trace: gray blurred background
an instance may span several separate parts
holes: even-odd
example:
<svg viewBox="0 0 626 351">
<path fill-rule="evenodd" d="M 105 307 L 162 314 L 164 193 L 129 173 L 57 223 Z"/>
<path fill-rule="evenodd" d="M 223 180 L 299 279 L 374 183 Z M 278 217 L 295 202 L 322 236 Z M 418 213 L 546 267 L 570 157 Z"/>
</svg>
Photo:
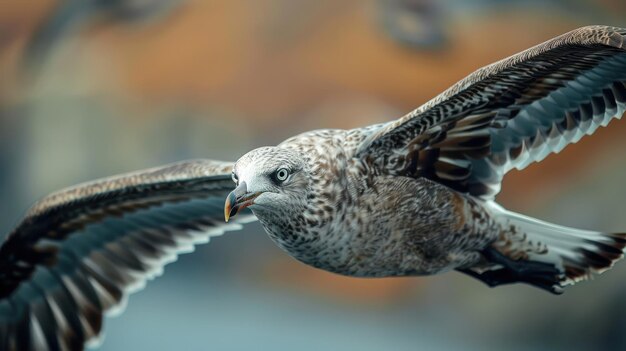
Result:
<svg viewBox="0 0 626 351">
<path fill-rule="evenodd" d="M 300 131 L 326 127 L 349 128 L 397 118 L 424 102 L 475 69 L 577 27 L 590 24 L 626 25 L 626 3 L 622 0 L 445 0 L 334 1 L 330 0 L 175 0 L 0 1 L 0 231 L 8 233 L 31 203 L 48 192 L 86 180 L 183 159 L 199 157 L 234 160 L 253 147 L 277 143 Z M 370 280 L 340 277 L 304 266 L 277 250 L 256 224 L 217 239 L 166 268 L 164 276 L 148 284 L 147 289 L 131 297 L 125 314 L 106 320 L 104 350 L 549 350 L 626 349 L 626 263 L 590 282 L 581 283 L 557 297 L 522 285 L 488 289 L 477 281 L 453 272 L 438 277 Z M 545 161 L 507 176 L 499 201 L 511 209 L 568 226 L 609 231 L 626 231 L 626 121 L 618 121 Z"/>
</svg>

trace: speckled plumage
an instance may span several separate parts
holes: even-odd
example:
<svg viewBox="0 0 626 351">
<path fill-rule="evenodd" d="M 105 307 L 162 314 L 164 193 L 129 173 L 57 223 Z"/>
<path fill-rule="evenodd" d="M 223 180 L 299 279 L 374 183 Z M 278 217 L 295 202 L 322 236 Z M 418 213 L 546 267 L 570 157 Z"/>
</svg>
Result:
<svg viewBox="0 0 626 351">
<path fill-rule="evenodd" d="M 275 147 L 264 147 L 248 153 L 237 162 L 234 172 L 251 167 L 258 169 L 273 169 L 301 156 L 304 161 L 307 183 L 300 186 L 307 191 L 298 196 L 307 201 L 293 201 L 287 206 L 260 208 L 253 206 L 251 208 L 273 240 L 296 259 L 321 269 L 352 276 L 373 277 L 433 274 L 478 262 L 481 258 L 476 252 L 495 239 L 498 231 L 492 229 L 497 225 L 475 201 L 446 187 L 426 179 L 377 175 L 360 160 L 354 157 L 357 147 L 367 134 L 368 130 L 318 130 L 294 137 Z M 240 173 L 239 179 L 245 179 Z"/>
<path fill-rule="evenodd" d="M 318 130 L 295 136 L 276 146 L 254 149 L 234 164 L 207 160 L 188 161 L 82 184 L 50 195 L 34 205 L 0 248 L 0 350 L 79 350 L 100 336 L 103 315 L 122 307 L 126 296 L 160 273 L 163 266 L 212 236 L 241 227 L 236 223 L 223 223 L 222 214 L 242 223 L 255 218 L 244 209 L 248 207 L 279 246 L 298 260 L 321 269 L 349 276 L 372 277 L 430 275 L 457 269 L 492 286 L 522 282 L 559 294 L 568 285 L 610 268 L 624 254 L 625 234 L 610 234 L 563 227 L 507 211 L 494 202 L 504 176 L 512 168 L 522 169 L 622 116 L 626 107 L 626 29 L 600 26 L 583 27 L 477 71 L 438 96 L 397 121 L 349 130 Z"/>
</svg>

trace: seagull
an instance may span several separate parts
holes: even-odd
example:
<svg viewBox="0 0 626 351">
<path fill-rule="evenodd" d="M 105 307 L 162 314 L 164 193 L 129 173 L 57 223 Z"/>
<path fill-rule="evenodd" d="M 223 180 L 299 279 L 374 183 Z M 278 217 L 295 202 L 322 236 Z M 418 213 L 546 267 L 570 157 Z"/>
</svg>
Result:
<svg viewBox="0 0 626 351">
<path fill-rule="evenodd" d="M 258 219 L 272 240 L 292 257 L 314 267 L 350 277 L 424 276 L 458 270 L 492 287 L 521 282 L 559 295 L 565 287 L 607 270 L 623 256 L 626 235 L 568 228 L 508 211 L 494 201 L 504 175 L 513 168 L 521 170 L 621 117 L 626 109 L 626 28 L 590 26 L 580 28 L 473 72 L 446 91 L 398 120 L 350 130 L 331 129 L 310 131 L 287 139 L 278 145 L 254 149 L 235 162 L 191 160 L 89 182 L 53 193 L 35 204 L 0 246 L 0 350 L 79 350 L 100 340 L 104 315 L 119 312 L 129 294 L 143 287 L 146 281 L 160 275 L 165 264 L 216 235 L 242 228 L 242 224 Z"/>
</svg>

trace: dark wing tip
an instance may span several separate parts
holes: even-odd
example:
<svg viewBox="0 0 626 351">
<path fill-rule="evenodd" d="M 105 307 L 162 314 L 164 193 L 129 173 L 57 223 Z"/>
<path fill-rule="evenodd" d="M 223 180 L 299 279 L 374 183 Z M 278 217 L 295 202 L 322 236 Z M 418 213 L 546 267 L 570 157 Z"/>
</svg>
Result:
<svg viewBox="0 0 626 351">
<path fill-rule="evenodd" d="M 602 234 L 603 241 L 595 240 L 585 240 L 583 241 L 591 247 L 580 248 L 576 251 L 580 254 L 581 259 L 573 260 L 564 258 L 563 263 L 566 279 L 566 283 L 571 283 L 590 278 L 591 273 L 600 274 L 610 269 L 618 261 L 624 257 L 624 250 L 626 247 L 626 233 L 612 233 L 610 234 Z"/>
</svg>

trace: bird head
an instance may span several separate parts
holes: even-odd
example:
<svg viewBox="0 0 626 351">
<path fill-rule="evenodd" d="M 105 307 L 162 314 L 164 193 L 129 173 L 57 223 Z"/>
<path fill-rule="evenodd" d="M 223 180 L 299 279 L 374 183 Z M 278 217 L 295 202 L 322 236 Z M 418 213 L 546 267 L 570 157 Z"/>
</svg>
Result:
<svg viewBox="0 0 626 351">
<path fill-rule="evenodd" d="M 226 221 L 243 209 L 248 207 L 262 220 L 268 216 L 278 216 L 297 211 L 306 205 L 308 186 L 307 168 L 304 160 L 298 152 L 287 148 L 275 147 L 263 147 L 251 151 L 240 158 L 235 164 L 232 174 L 233 180 L 236 184 L 236 188 L 228 196 L 225 203 L 224 213 Z"/>
</svg>

